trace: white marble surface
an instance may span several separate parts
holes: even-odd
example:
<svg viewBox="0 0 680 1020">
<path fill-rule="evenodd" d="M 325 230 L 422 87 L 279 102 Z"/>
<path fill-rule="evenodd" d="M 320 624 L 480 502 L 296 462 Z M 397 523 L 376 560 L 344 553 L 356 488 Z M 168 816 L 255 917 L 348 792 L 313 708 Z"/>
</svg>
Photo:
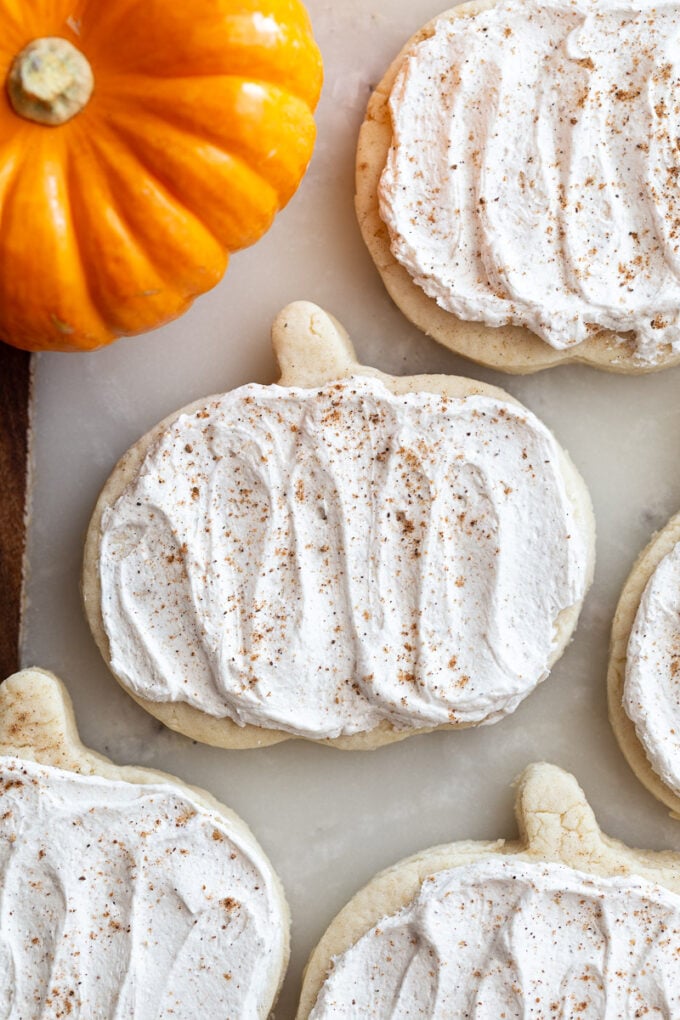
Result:
<svg viewBox="0 0 680 1020">
<path fill-rule="evenodd" d="M 57 671 L 72 691 L 83 740 L 121 763 L 139 763 L 164 769 L 205 787 L 244 816 L 269 853 L 286 886 L 293 914 L 293 954 L 276 1018 L 293 1018 L 303 962 L 325 927 L 347 898 L 379 869 L 416 850 L 447 840 L 514 836 L 512 779 L 529 762 L 545 758 L 572 770 L 583 785 L 605 830 L 633 844 L 680 849 L 680 828 L 637 782 L 619 753 L 606 718 L 605 685 L 608 633 L 617 596 L 636 554 L 655 529 L 680 508 L 680 374 L 677 370 L 645 378 L 612 377 L 583 368 L 564 368 L 526 378 L 503 377 L 467 364 L 421 336 L 392 305 L 364 248 L 353 215 L 353 159 L 357 132 L 371 88 L 403 41 L 441 8 L 436 0 L 308 0 L 316 31 L 326 59 L 326 84 L 319 112 L 319 141 L 312 167 L 295 199 L 261 243 L 236 257 L 223 283 L 179 321 L 147 337 L 124 341 L 93 355 L 44 355 L 37 358 L 33 506 L 29 538 L 28 602 L 22 660 Z M 291 741 L 265 751 L 227 752 L 201 747 L 160 727 L 120 690 L 99 657 L 81 612 L 78 584 L 83 536 L 99 489 L 123 451 L 161 417 L 197 397 L 252 380 L 267 382 L 277 377 L 267 332 L 278 308 L 297 298 L 312 299 L 335 313 L 351 331 L 362 360 L 397 374 L 439 371 L 469 375 L 502 385 L 544 418 L 571 453 L 591 489 L 598 523 L 598 571 L 574 641 L 548 681 L 509 719 L 493 727 L 418 737 L 372 754 L 348 754 Z"/>
</svg>

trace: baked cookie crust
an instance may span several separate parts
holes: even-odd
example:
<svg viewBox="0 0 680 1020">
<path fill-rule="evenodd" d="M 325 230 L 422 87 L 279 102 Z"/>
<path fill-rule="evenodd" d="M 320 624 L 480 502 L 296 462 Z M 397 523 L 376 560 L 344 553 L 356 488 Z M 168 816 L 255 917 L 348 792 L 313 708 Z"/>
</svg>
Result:
<svg viewBox="0 0 680 1020">
<path fill-rule="evenodd" d="M 474 395 L 491 397 L 522 406 L 519 402 L 499 388 L 466 378 L 442 375 L 393 377 L 359 364 L 347 333 L 336 319 L 310 302 L 295 302 L 282 311 L 273 325 L 272 340 L 281 373 L 279 384 L 288 387 L 316 388 L 330 381 L 357 375 L 379 378 L 392 393 L 427 392 L 458 398 Z M 136 475 L 149 449 L 178 417 L 198 410 L 213 398 L 204 398 L 172 414 L 139 440 L 119 461 L 97 501 L 86 538 L 82 579 L 82 592 L 85 612 L 95 640 L 107 664 L 111 667 L 111 654 L 102 616 L 99 568 L 99 547 L 103 514 L 119 497 Z M 212 717 L 192 706 L 177 702 L 158 703 L 142 698 L 131 692 L 120 677 L 116 677 L 121 686 L 147 711 L 169 727 L 203 743 L 233 749 L 269 746 L 287 739 L 300 739 L 282 731 L 250 725 L 240 726 L 231 720 Z M 591 583 L 594 566 L 595 527 L 590 499 L 584 483 L 567 454 L 562 450 L 560 467 L 577 521 L 588 541 L 589 557 L 587 588 Z M 369 732 L 317 741 L 344 750 L 370 750 L 420 733 L 431 732 L 428 728 L 396 729 L 385 721 Z M 561 656 L 575 629 L 582 602 L 563 611 L 556 624 L 558 639 L 550 666 Z M 450 724 L 439 728 L 462 728 L 470 724 Z"/>
<path fill-rule="evenodd" d="M 378 186 L 392 142 L 392 125 L 388 106 L 389 96 L 405 56 L 416 44 L 433 35 L 436 23 L 443 18 L 453 20 L 472 17 L 496 5 L 494 0 L 474 0 L 446 11 L 428 23 L 410 38 L 388 69 L 372 95 L 359 136 L 356 160 L 356 187 L 355 206 L 360 229 L 371 256 L 393 301 L 407 318 L 425 334 L 458 354 L 487 367 L 513 374 L 527 374 L 562 364 L 584 363 L 598 369 L 625 374 L 643 374 L 658 371 L 680 363 L 680 353 L 673 353 L 670 348 L 652 365 L 639 361 L 633 339 L 619 339 L 613 332 L 604 331 L 568 350 L 556 350 L 528 329 L 516 326 L 490 327 L 481 322 L 463 320 L 444 310 L 415 283 L 406 269 L 397 262 L 391 251 L 388 229 L 380 217 L 378 202 Z"/>
<path fill-rule="evenodd" d="M 206 791 L 189 785 L 177 778 L 163 772 L 135 766 L 118 766 L 102 755 L 88 748 L 81 742 L 70 697 L 63 683 L 53 673 L 32 667 L 15 674 L 0 684 L 0 755 L 14 757 L 86 776 L 98 776 L 111 780 L 137 784 L 168 784 L 191 797 L 192 801 L 225 819 L 244 844 L 255 848 L 260 859 L 263 854 L 249 828 L 241 818 Z M 271 867 L 272 884 L 285 925 L 284 949 L 275 982 L 264 992 L 262 999 L 273 1004 L 262 1016 L 262 1020 L 268 1015 L 280 991 L 290 955 L 290 913 L 283 888 L 275 872 Z"/>
<path fill-rule="evenodd" d="M 680 854 L 633 849 L 601 832 L 593 812 L 575 778 L 556 766 L 540 762 L 529 766 L 517 780 L 516 812 L 520 838 L 514 841 L 479 842 L 465 841 L 431 848 L 404 860 L 382 872 L 356 894 L 330 924 L 307 963 L 296 1020 L 307 1020 L 335 957 L 345 952 L 382 919 L 394 914 L 413 900 L 427 877 L 442 871 L 464 866 L 496 855 L 513 856 L 524 861 L 561 863 L 581 872 L 601 876 L 638 876 L 663 886 L 675 893 L 680 893 Z"/>
<path fill-rule="evenodd" d="M 637 777 L 652 794 L 669 808 L 673 817 L 680 819 L 680 797 L 667 786 L 653 769 L 637 736 L 634 725 L 622 706 L 628 643 L 640 602 L 647 584 L 658 566 L 680 540 L 680 513 L 660 531 L 656 533 L 637 559 L 623 589 L 616 610 L 612 627 L 607 681 L 609 718 L 620 747 L 629 765 Z"/>
</svg>

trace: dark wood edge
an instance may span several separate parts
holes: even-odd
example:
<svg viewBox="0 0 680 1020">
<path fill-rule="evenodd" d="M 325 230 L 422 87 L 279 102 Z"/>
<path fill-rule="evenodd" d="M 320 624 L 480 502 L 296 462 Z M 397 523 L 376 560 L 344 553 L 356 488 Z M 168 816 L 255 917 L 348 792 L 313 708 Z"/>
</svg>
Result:
<svg viewBox="0 0 680 1020">
<path fill-rule="evenodd" d="M 0 681 L 18 669 L 21 622 L 23 576 L 26 530 L 26 504 L 28 468 L 31 376 L 31 354 L 0 344 Z"/>
</svg>

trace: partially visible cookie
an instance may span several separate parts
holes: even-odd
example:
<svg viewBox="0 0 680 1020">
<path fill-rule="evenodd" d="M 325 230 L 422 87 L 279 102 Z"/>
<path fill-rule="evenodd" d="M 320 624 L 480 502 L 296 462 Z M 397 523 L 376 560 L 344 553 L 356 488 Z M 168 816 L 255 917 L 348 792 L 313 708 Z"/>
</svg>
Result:
<svg viewBox="0 0 680 1020">
<path fill-rule="evenodd" d="M 643 784 L 680 818 L 680 514 L 672 518 L 665 528 L 656 534 L 638 558 L 621 594 L 613 623 L 608 678 L 609 716 L 620 746 L 631 767 Z"/>
<path fill-rule="evenodd" d="M 289 951 L 289 914 L 280 882 L 263 852 L 242 820 L 206 793 L 165 774 L 141 768 L 119 766 L 81 745 L 67 691 L 53 675 L 33 668 L 14 675 L 0 686 L 0 961 L 2 1015 L 12 1019 L 73 1016 L 112 1020 L 124 1017 L 170 1017 L 185 1020 L 202 1017 L 267 1018 L 285 973 Z"/>
<path fill-rule="evenodd" d="M 680 1011 L 680 854 L 634 850 L 602 833 L 576 779 L 553 765 L 531 765 L 520 777 L 516 808 L 521 838 L 512 842 L 460 842 L 427 850 L 380 873 L 336 916 L 309 959 L 296 1020 L 329 1020 L 338 1016 L 387 1020 L 393 1016 L 470 1017 L 486 1020 L 515 1016 L 542 1018 L 676 1016 Z"/>
<path fill-rule="evenodd" d="M 591 506 L 583 481 L 555 438 L 535 416 L 505 392 L 468 379 L 443 376 L 391 377 L 358 364 L 347 334 L 333 318 L 314 305 L 302 301 L 285 308 L 274 324 L 273 341 L 282 372 L 280 386 L 249 386 L 197 402 L 163 421 L 122 458 L 101 494 L 88 531 L 83 572 L 84 605 L 96 642 L 118 681 L 150 713 L 191 738 L 226 747 L 262 746 L 295 736 L 348 749 L 370 748 L 438 727 L 464 727 L 503 718 L 544 679 L 572 636 L 594 566 L 594 528 Z"/>
<path fill-rule="evenodd" d="M 580 362 L 615 372 L 642 373 L 667 367 L 680 361 L 680 282 L 675 249 L 680 203 L 675 175 L 673 104 L 678 75 L 672 57 L 677 8 L 651 20 L 642 7 L 624 11 L 612 1 L 591 11 L 556 0 L 474 0 L 444 12 L 415 34 L 392 63 L 370 100 L 357 147 L 356 208 L 363 237 L 392 298 L 407 317 L 426 334 L 465 357 L 506 372 L 530 372 L 567 362 Z"/>
</svg>

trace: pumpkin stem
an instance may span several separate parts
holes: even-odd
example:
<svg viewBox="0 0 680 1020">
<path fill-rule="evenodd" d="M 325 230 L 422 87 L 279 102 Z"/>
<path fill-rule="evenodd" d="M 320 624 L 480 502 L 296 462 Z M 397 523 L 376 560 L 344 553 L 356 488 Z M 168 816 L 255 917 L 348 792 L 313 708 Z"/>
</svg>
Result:
<svg viewBox="0 0 680 1020">
<path fill-rule="evenodd" d="M 11 104 L 17 114 L 27 119 L 43 125 L 56 126 L 63 124 L 81 112 L 88 103 L 94 88 L 94 78 L 90 64 L 82 52 L 65 39 L 57 37 L 38 38 L 27 45 L 14 59 L 7 78 L 7 89 Z"/>
</svg>

